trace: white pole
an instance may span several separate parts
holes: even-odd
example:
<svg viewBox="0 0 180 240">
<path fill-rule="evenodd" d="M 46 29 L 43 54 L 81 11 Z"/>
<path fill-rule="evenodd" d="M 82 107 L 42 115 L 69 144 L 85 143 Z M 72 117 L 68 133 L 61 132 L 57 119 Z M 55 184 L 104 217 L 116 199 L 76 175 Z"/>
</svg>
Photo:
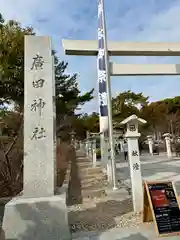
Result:
<svg viewBox="0 0 180 240">
<path fill-rule="evenodd" d="M 112 111 L 111 92 L 110 76 L 109 67 L 109 57 L 107 45 L 107 39 L 106 26 L 105 19 L 104 4 L 104 0 L 101 0 L 102 8 L 102 20 L 104 32 L 104 41 L 105 57 L 106 71 L 106 75 L 107 83 L 106 81 L 107 87 L 107 96 L 108 102 L 107 100 L 108 112 L 108 116 L 109 128 L 108 126 L 109 133 L 109 137 L 111 153 L 112 175 L 113 179 L 113 189 L 115 190 L 117 189 L 116 170 L 115 154 L 114 147 L 113 129 L 112 118 Z"/>
<path fill-rule="evenodd" d="M 106 82 L 105 55 L 103 54 L 104 50 L 104 36 L 102 22 L 102 5 L 101 0 L 98 0 L 98 56 L 97 60 L 98 74 L 98 78 L 99 106 L 99 111 L 100 117 L 99 115 L 100 127 L 101 136 L 100 134 L 101 155 L 101 161 L 103 166 L 105 167 L 107 163 L 106 154 L 105 155 L 106 150 L 105 143 L 105 133 L 108 129 L 108 114 L 107 99 Z"/>
</svg>

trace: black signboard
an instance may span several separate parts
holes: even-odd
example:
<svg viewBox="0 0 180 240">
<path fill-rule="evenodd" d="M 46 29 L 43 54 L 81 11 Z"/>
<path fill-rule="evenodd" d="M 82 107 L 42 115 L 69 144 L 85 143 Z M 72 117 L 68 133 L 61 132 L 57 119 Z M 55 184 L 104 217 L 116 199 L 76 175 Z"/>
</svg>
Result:
<svg viewBox="0 0 180 240">
<path fill-rule="evenodd" d="M 147 182 L 145 183 L 146 187 L 146 189 L 150 204 L 153 218 L 156 223 L 157 230 L 160 236 L 161 235 L 176 235 L 180 234 L 180 212 L 179 203 L 178 203 L 176 191 L 172 182 L 168 181 L 169 182 Z"/>
</svg>

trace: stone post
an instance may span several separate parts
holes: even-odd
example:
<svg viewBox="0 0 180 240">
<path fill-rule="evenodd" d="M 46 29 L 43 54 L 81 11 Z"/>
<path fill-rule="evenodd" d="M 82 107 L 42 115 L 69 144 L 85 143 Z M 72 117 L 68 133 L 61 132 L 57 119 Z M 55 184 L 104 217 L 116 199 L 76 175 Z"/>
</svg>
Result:
<svg viewBox="0 0 180 240">
<path fill-rule="evenodd" d="M 88 140 L 86 138 L 85 145 L 85 149 L 86 157 L 88 157 Z"/>
<path fill-rule="evenodd" d="M 88 142 L 88 156 L 92 161 L 92 146 L 91 139 L 89 139 Z"/>
<path fill-rule="evenodd" d="M 120 147 L 120 154 L 123 150 L 122 151 L 123 144 L 123 138 L 121 138 L 119 139 Z"/>
<path fill-rule="evenodd" d="M 75 149 L 76 147 L 76 146 L 75 134 L 76 134 L 73 130 L 70 134 L 70 136 L 71 140 L 70 138 L 71 143 L 74 147 Z"/>
<path fill-rule="evenodd" d="M 62 190 L 60 195 L 56 187 L 56 155 L 55 122 L 55 90 L 54 67 L 54 57 L 52 54 L 52 45 L 50 37 L 36 36 L 25 36 L 25 42 L 24 71 L 25 73 L 24 82 L 24 161 L 23 192 L 5 205 L 2 227 L 3 239 L 15 239 L 20 240 L 56 239 L 60 240 L 71 239 L 71 235 L 69 230 L 66 203 L 66 190 Z"/>
<path fill-rule="evenodd" d="M 111 159 L 110 146 L 108 138 L 106 138 L 105 141 L 105 147 L 106 145 L 105 150 L 106 166 L 106 168 L 108 180 L 109 183 L 112 183 L 112 170 Z"/>
<path fill-rule="evenodd" d="M 88 157 L 90 157 L 90 143 L 88 138 L 87 142 L 88 150 Z"/>
<path fill-rule="evenodd" d="M 79 146 L 80 150 L 84 152 L 85 150 L 84 142 L 82 141 L 80 141 Z"/>
<path fill-rule="evenodd" d="M 104 169 L 104 166 L 106 166 L 107 162 L 105 151 L 106 147 L 105 139 L 105 135 L 104 130 L 100 135 L 100 144 L 101 158 L 101 163 Z M 100 120 L 100 125 L 103 125 L 103 122 L 101 117 Z M 101 126 L 100 127 L 101 129 Z"/>
<path fill-rule="evenodd" d="M 104 133 L 102 134 L 100 134 L 101 148 L 101 164 L 103 169 L 106 174 L 107 172 L 107 161 L 108 163 L 107 154 L 107 137 L 104 136 L 105 135 Z M 101 140 L 102 136 L 103 135 L 103 140 Z"/>
<path fill-rule="evenodd" d="M 151 135 L 148 135 L 147 137 L 149 148 L 149 152 L 152 156 L 153 154 L 153 139 Z"/>
<path fill-rule="evenodd" d="M 82 143 L 82 148 L 85 154 L 86 154 L 86 141 L 84 139 Z"/>
<path fill-rule="evenodd" d="M 89 149 L 90 147 L 89 138 L 87 139 L 86 140 L 86 155 L 89 159 L 90 153 Z"/>
<path fill-rule="evenodd" d="M 165 141 L 166 145 L 167 153 L 168 158 L 171 158 L 172 157 L 171 144 L 171 140 L 170 139 L 171 135 L 169 133 L 165 133 L 163 136 L 165 137 Z"/>
<path fill-rule="evenodd" d="M 96 139 L 94 138 L 92 143 L 92 147 L 93 159 L 93 167 L 96 167 L 97 158 L 96 153 Z"/>
<path fill-rule="evenodd" d="M 142 180 L 141 171 L 140 156 L 139 151 L 138 138 L 140 137 L 140 133 L 138 131 L 138 123 L 146 123 L 146 121 L 137 117 L 136 115 L 132 115 L 120 123 L 122 124 L 126 124 L 127 128 L 127 130 L 124 136 L 126 139 L 127 137 L 128 145 L 128 155 L 130 171 L 132 189 L 132 193 L 133 203 L 134 212 L 141 212 L 143 209 L 143 191 Z"/>
<path fill-rule="evenodd" d="M 25 37 L 25 73 L 24 117 L 24 172 L 23 179 L 24 183 L 23 194 L 26 197 L 41 197 L 54 195 L 56 183 L 56 155 L 55 122 L 55 104 L 54 100 L 55 92 L 55 82 L 53 68 L 52 44 L 50 37 Z"/>
</svg>

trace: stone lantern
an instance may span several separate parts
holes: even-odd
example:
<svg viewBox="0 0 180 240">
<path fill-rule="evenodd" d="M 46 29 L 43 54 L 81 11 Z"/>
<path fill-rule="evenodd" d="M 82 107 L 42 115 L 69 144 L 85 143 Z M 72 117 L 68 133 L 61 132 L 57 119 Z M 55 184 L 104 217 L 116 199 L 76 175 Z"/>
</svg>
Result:
<svg viewBox="0 0 180 240">
<path fill-rule="evenodd" d="M 128 147 L 128 151 L 129 165 L 131 178 L 132 192 L 132 193 L 134 212 L 141 212 L 143 209 L 143 189 L 142 184 L 141 167 L 140 160 L 139 147 L 138 140 L 141 134 L 138 131 L 138 125 L 140 124 L 144 124 L 147 122 L 143 119 L 139 118 L 135 115 L 132 115 L 121 122 L 121 124 L 126 126 L 126 132 L 123 136 L 127 139 Z"/>
</svg>

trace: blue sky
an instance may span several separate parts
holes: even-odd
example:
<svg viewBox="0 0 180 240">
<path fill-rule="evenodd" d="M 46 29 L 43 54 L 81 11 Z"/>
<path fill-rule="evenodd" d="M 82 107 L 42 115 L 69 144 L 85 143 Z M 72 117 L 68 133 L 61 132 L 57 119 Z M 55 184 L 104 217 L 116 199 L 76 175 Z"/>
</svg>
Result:
<svg viewBox="0 0 180 240">
<path fill-rule="evenodd" d="M 0 0 L 0 11 L 6 20 L 11 19 L 17 20 L 26 26 L 32 26 L 39 35 L 47 35 L 52 36 L 55 50 L 57 50 L 61 60 L 65 60 L 69 62 L 68 73 L 78 73 L 78 80 L 81 91 L 85 92 L 95 87 L 95 99 L 84 107 L 83 111 L 89 112 L 94 111 L 98 111 L 97 86 L 97 65 L 95 57 L 87 57 L 65 56 L 61 42 L 62 39 L 97 39 L 97 0 L 40 0 Z M 172 41 L 176 42 L 180 41 L 180 0 L 112 0 L 114 1 L 105 0 L 106 19 L 108 40 L 131 41 Z M 168 97 L 172 97 L 180 94 L 180 77 L 163 76 L 165 77 L 111 77 L 112 87 L 112 95 L 114 96 L 121 92 L 129 89 L 136 92 L 143 92 L 146 96 L 150 96 L 151 101 L 157 100 Z M 118 63 L 180 63 L 180 57 L 114 57 L 112 60 Z"/>
</svg>

